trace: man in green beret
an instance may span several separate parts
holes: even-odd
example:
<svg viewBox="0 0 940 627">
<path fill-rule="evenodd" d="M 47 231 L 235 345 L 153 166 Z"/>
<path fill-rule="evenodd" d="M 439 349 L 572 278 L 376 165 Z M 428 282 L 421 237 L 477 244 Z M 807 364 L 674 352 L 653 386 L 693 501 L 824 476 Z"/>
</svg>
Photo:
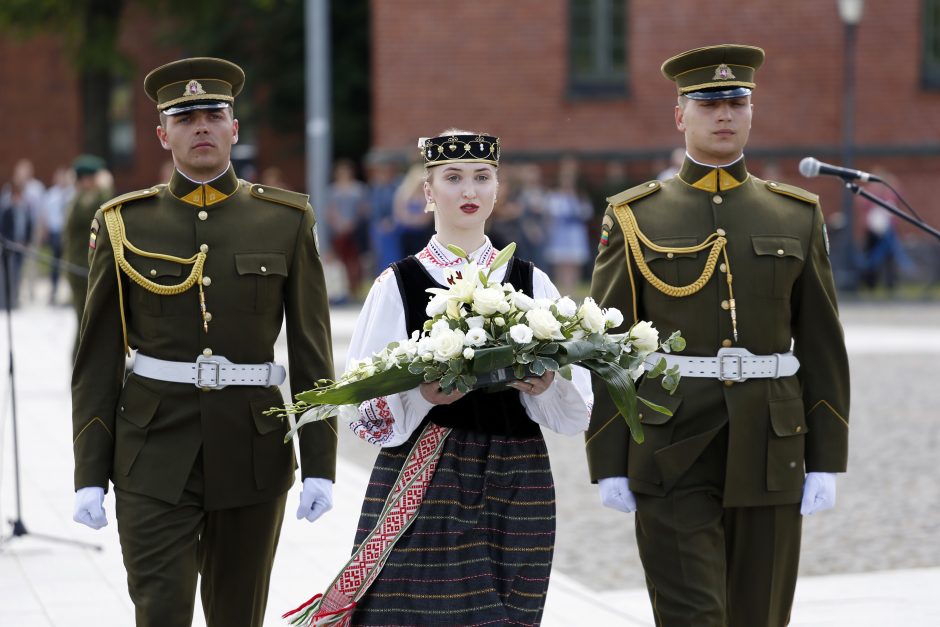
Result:
<svg viewBox="0 0 940 627">
<path fill-rule="evenodd" d="M 657 625 L 776 626 L 788 623 L 797 574 L 802 517 L 834 506 L 836 473 L 846 471 L 850 373 L 837 309 L 822 213 L 816 195 L 783 183 L 760 180 L 747 171 L 743 154 L 752 121 L 751 93 L 765 52 L 753 46 L 721 45 L 687 51 L 664 62 L 662 72 L 678 86 L 675 126 L 685 135 L 686 157 L 677 175 L 663 182 L 650 181 L 609 198 L 592 283 L 592 294 L 602 307 L 616 306 L 627 314 L 624 329 L 637 320 L 650 320 L 663 335 L 680 329 L 688 344 L 683 354 L 662 356 L 682 373 L 678 391 L 670 397 L 655 381 L 641 380 L 637 393 L 673 413 L 641 412 L 644 442 L 634 442 L 603 385 L 594 385 L 596 401 L 586 439 L 591 481 L 598 482 L 603 505 L 636 514 L 636 538 Z"/>
<path fill-rule="evenodd" d="M 96 529 L 108 524 L 102 502 L 109 483 L 113 484 L 120 541 L 138 626 L 170 627 L 191 625 L 197 580 L 200 575 L 202 602 L 209 627 L 262 626 L 271 570 L 289 489 L 297 469 L 292 446 L 283 442 L 288 425 L 265 410 L 285 403 L 278 386 L 286 379 L 285 367 L 274 362 L 274 345 L 286 317 L 290 390 L 300 391 L 333 374 L 327 298 L 316 241 L 314 214 L 305 195 L 237 179 L 229 157 L 239 132 L 232 105 L 245 80 L 240 67 L 222 59 L 192 57 L 155 68 L 144 80 L 145 92 L 157 103 L 161 123 L 155 131 L 162 147 L 171 152 L 175 168 L 169 183 L 113 198 L 93 215 L 88 242 L 90 265 L 89 284 L 72 384 L 76 500 L 74 520 Z M 323 421 L 303 427 L 299 440 L 303 485 L 297 517 L 312 521 L 331 508 L 336 446 L 335 425 Z M 134 354 L 132 373 L 122 382 L 126 355 Z"/>
</svg>

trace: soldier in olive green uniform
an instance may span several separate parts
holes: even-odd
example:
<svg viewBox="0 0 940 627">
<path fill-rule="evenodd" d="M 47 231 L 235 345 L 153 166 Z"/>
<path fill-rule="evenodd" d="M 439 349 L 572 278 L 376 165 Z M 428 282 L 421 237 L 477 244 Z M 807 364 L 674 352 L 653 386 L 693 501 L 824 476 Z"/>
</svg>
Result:
<svg viewBox="0 0 940 627">
<path fill-rule="evenodd" d="M 76 313 L 77 325 L 80 325 L 88 283 L 87 276 L 75 272 L 80 268 L 87 270 L 89 254 L 89 225 L 100 205 L 108 200 L 108 192 L 99 188 L 96 183 L 95 176 L 105 165 L 103 159 L 90 155 L 81 155 L 75 159 L 73 166 L 76 176 L 76 192 L 69 206 L 64 232 L 63 260 L 73 265 L 68 269 L 66 276 L 72 293 L 72 304 Z M 73 362 L 78 348 L 78 329 L 76 335 L 72 356 Z"/>
<path fill-rule="evenodd" d="M 97 529 L 107 523 L 101 500 L 109 481 L 114 485 L 119 535 L 138 626 L 169 627 L 191 625 L 198 573 L 208 626 L 261 626 L 264 615 L 271 569 L 289 489 L 296 466 L 292 447 L 283 443 L 287 425 L 263 411 L 284 403 L 277 385 L 285 379 L 284 367 L 274 363 L 274 344 L 286 316 L 291 391 L 309 389 L 317 379 L 333 377 L 327 298 L 316 243 L 314 215 L 306 196 L 237 179 L 228 158 L 239 129 L 231 106 L 245 79 L 240 67 L 219 59 L 196 58 L 178 61 L 152 71 L 145 80 L 145 89 L 160 111 L 159 141 L 172 152 L 176 170 L 168 184 L 120 196 L 104 204 L 91 221 L 89 285 L 72 385 L 76 499 L 75 520 Z M 323 422 L 303 427 L 300 436 L 301 469 L 304 483 L 298 516 L 313 520 L 331 507 L 336 445 L 335 425 Z M 126 353 L 136 349 L 132 374 L 122 383 Z"/>
<path fill-rule="evenodd" d="M 646 441 L 637 445 L 602 385 L 595 385 L 596 402 L 586 440 L 591 480 L 599 483 L 603 505 L 636 514 L 637 541 L 657 625 L 773 626 L 787 624 L 795 590 L 802 516 L 833 506 L 835 495 L 835 474 L 846 470 L 850 377 L 829 262 L 823 217 L 816 196 L 796 187 L 758 179 L 747 172 L 743 156 L 752 118 L 750 95 L 764 51 L 750 46 L 723 45 L 689 51 L 666 61 L 662 72 L 679 87 L 676 126 L 685 135 L 687 156 L 678 174 L 667 181 L 646 183 L 608 198 L 591 290 L 599 305 L 620 307 L 628 321 L 651 320 L 662 335 L 680 329 L 688 344 L 683 354 L 666 356 L 683 374 L 678 391 L 671 397 L 654 381 L 640 381 L 639 395 L 672 409 L 672 417 L 647 410 L 640 414 Z"/>
</svg>

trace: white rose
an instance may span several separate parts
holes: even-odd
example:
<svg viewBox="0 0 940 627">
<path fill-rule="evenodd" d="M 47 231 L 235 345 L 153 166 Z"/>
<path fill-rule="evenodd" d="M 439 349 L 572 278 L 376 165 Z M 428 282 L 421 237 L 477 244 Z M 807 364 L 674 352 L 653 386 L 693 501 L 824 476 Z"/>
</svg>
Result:
<svg viewBox="0 0 940 627">
<path fill-rule="evenodd" d="M 450 327 L 449 323 L 445 320 L 442 319 L 435 322 L 432 326 L 430 332 L 430 337 L 433 338 L 439 334 L 446 331 L 450 331 Z"/>
<path fill-rule="evenodd" d="M 482 316 L 475 316 L 471 317 L 466 317 L 465 321 L 470 329 L 482 328 L 484 324 L 485 320 Z"/>
<path fill-rule="evenodd" d="M 483 315 L 491 315 L 498 312 L 501 303 L 503 303 L 504 295 L 500 288 L 478 288 L 474 291 L 472 307 L 473 311 Z"/>
<path fill-rule="evenodd" d="M 559 314 L 562 316 L 569 318 L 575 316 L 577 312 L 577 305 L 572 299 L 566 296 L 558 300 L 555 304 Z"/>
<path fill-rule="evenodd" d="M 475 353 L 474 349 L 470 347 L 466 347 L 463 351 L 463 357 L 468 360 L 472 359 Z"/>
<path fill-rule="evenodd" d="M 534 300 L 534 307 L 542 309 L 549 309 L 553 303 L 552 299 L 544 298 L 538 298 Z"/>
<path fill-rule="evenodd" d="M 506 323 L 505 319 L 502 317 L 496 317 L 493 321 L 496 326 L 504 326 Z"/>
<path fill-rule="evenodd" d="M 651 352 L 656 351 L 659 345 L 659 334 L 657 329 L 648 321 L 639 321 L 631 328 L 630 333 L 634 346 L 641 352 Z"/>
<path fill-rule="evenodd" d="M 624 319 L 623 315 L 619 309 L 611 307 L 604 311 L 605 322 L 606 322 L 608 328 L 615 328 L 619 326 L 623 323 Z"/>
<path fill-rule="evenodd" d="M 630 376 L 633 381 L 637 381 L 645 372 L 645 368 L 642 363 L 636 368 L 627 372 Z"/>
<path fill-rule="evenodd" d="M 525 344 L 531 341 L 533 337 L 533 330 L 524 324 L 516 324 L 509 329 L 511 339 L 520 344 Z"/>
<path fill-rule="evenodd" d="M 485 343 L 486 339 L 486 332 L 481 328 L 471 328 L 466 334 L 464 338 L 464 346 L 479 346 Z"/>
<path fill-rule="evenodd" d="M 535 301 L 530 297 L 521 292 L 514 292 L 511 297 L 512 299 L 512 304 L 521 311 L 528 311 L 534 307 L 535 307 Z"/>
<path fill-rule="evenodd" d="M 434 317 L 443 314 L 446 310 L 448 301 L 448 297 L 444 294 L 438 294 L 431 298 L 426 308 L 426 315 L 429 317 Z"/>
<path fill-rule="evenodd" d="M 433 347 L 432 338 L 425 336 L 420 339 L 417 344 L 417 353 L 423 357 L 425 354 L 429 354 L 433 351 Z"/>
<path fill-rule="evenodd" d="M 590 333 L 596 333 L 605 330 L 605 322 L 604 313 L 592 298 L 588 297 L 584 301 L 578 312 L 581 319 L 581 326 Z"/>
<path fill-rule="evenodd" d="M 557 339 L 563 339 L 564 337 L 560 331 L 561 327 L 560 323 L 548 309 L 543 309 L 539 308 L 528 311 L 525 315 L 526 322 L 533 332 L 535 337 L 542 340 Z"/>
<path fill-rule="evenodd" d="M 464 347 L 463 345 L 464 335 L 461 331 L 452 330 L 442 331 L 436 336 L 432 336 L 433 354 L 434 359 L 439 362 L 446 362 L 460 355 Z"/>
</svg>

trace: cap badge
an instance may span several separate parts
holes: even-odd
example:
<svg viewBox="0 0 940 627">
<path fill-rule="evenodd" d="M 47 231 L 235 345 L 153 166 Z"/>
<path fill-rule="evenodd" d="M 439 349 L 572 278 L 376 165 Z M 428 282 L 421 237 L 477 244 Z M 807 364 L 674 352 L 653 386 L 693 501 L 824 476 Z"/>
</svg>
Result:
<svg viewBox="0 0 940 627">
<path fill-rule="evenodd" d="M 728 65 L 723 63 L 718 66 L 712 79 L 713 80 L 727 80 L 736 78 Z"/>
<path fill-rule="evenodd" d="M 207 94 L 199 82 L 195 80 L 190 80 L 187 84 L 185 88 L 184 95 L 188 95 L 193 96 Z"/>
</svg>

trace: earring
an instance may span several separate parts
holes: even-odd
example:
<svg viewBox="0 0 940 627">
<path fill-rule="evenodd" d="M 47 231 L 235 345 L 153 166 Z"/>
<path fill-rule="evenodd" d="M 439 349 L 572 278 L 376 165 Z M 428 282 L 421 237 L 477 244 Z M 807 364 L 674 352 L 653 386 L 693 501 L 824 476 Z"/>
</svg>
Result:
<svg viewBox="0 0 940 627">
<path fill-rule="evenodd" d="M 433 213 L 436 209 L 436 205 L 435 201 L 432 199 L 427 202 L 425 207 L 424 210 L 425 213 Z"/>
</svg>

